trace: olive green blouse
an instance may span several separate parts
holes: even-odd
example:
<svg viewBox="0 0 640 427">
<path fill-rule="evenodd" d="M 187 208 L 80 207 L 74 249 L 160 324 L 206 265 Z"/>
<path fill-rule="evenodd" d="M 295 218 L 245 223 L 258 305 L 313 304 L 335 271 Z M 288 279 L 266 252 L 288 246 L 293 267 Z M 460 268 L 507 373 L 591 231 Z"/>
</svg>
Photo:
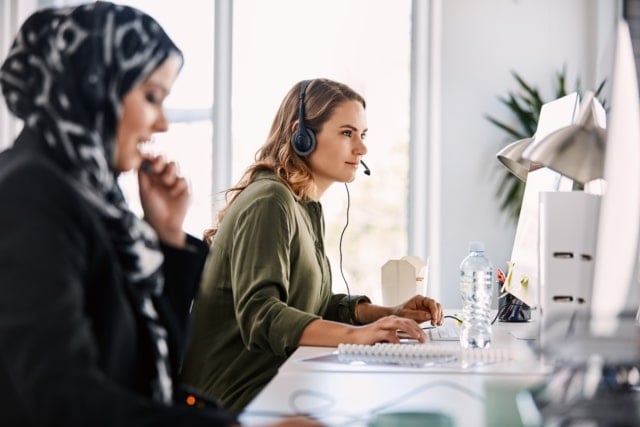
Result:
<svg viewBox="0 0 640 427">
<path fill-rule="evenodd" d="M 183 377 L 185 382 L 219 399 L 227 409 L 242 410 L 274 376 L 279 367 L 296 348 L 303 331 L 310 322 L 319 318 L 352 324 L 354 305 L 367 297 L 332 294 L 330 266 L 324 250 L 324 222 L 321 203 L 296 200 L 292 192 L 272 172 L 260 172 L 249 186 L 240 193 L 227 212 L 215 236 L 204 272 L 199 296 L 195 300 L 192 312 L 193 333 L 183 366 Z"/>
</svg>

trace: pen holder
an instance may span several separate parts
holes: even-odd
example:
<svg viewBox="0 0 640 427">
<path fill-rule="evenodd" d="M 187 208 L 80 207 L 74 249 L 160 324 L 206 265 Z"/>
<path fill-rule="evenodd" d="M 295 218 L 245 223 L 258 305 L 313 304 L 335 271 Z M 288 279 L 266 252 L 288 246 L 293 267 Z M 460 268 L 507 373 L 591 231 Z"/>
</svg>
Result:
<svg viewBox="0 0 640 427">
<path fill-rule="evenodd" d="M 502 322 L 527 322 L 531 320 L 531 308 L 521 300 L 509 293 L 499 298 L 498 316 L 498 320 Z"/>
</svg>

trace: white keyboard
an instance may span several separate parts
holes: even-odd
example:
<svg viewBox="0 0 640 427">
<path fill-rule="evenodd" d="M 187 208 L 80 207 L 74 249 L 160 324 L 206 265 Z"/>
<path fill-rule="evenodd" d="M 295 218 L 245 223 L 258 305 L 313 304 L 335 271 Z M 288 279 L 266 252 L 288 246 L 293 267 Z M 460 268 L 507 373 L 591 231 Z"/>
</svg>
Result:
<svg viewBox="0 0 640 427">
<path fill-rule="evenodd" d="M 447 324 L 437 327 L 429 329 L 426 331 L 432 341 L 455 341 L 459 340 L 462 328 L 456 325 Z"/>
</svg>

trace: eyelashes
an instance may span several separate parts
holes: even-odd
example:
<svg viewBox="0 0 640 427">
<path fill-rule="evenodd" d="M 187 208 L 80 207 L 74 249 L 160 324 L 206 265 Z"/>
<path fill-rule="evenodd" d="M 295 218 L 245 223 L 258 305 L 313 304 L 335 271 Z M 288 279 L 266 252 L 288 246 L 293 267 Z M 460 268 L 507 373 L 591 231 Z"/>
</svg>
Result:
<svg viewBox="0 0 640 427">
<path fill-rule="evenodd" d="M 157 98 L 155 94 L 151 93 L 146 93 L 145 95 L 145 99 L 150 103 L 156 105 L 160 105 L 162 101 Z"/>
<path fill-rule="evenodd" d="M 343 131 L 342 134 L 347 137 L 351 138 L 352 134 L 352 131 Z M 360 137 L 363 141 L 364 140 L 366 139 L 367 135 L 368 134 L 364 133 L 360 135 Z"/>
</svg>

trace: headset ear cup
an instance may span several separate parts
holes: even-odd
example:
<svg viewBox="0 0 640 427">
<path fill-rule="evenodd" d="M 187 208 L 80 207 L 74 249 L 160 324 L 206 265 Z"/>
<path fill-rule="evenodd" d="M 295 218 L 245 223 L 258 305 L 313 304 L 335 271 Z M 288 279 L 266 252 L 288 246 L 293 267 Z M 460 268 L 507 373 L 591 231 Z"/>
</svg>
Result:
<svg viewBox="0 0 640 427">
<path fill-rule="evenodd" d="M 298 129 L 294 134 L 292 140 L 292 145 L 293 149 L 298 155 L 303 157 L 307 156 L 313 152 L 315 148 L 316 144 L 316 140 L 314 132 L 308 128 L 304 127 L 303 129 Z"/>
<path fill-rule="evenodd" d="M 301 157 L 306 157 L 315 149 L 316 143 L 315 133 L 305 125 L 305 105 L 304 107 L 305 100 L 305 94 L 307 86 L 311 83 L 311 80 L 307 80 L 302 82 L 301 81 L 299 95 L 298 118 L 298 128 L 293 134 L 291 142 L 293 151 Z"/>
</svg>

